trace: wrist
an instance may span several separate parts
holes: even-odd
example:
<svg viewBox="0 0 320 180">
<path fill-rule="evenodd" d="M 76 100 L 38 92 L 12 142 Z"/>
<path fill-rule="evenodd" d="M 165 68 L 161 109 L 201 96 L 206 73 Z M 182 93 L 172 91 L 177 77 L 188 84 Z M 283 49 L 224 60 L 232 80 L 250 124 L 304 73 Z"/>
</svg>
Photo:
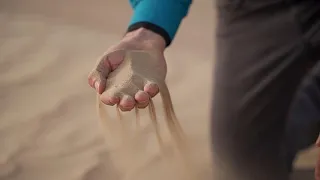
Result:
<svg viewBox="0 0 320 180">
<path fill-rule="evenodd" d="M 164 38 L 156 33 L 144 28 L 139 28 L 139 29 L 126 33 L 125 37 L 124 35 L 123 41 L 130 41 L 136 43 L 138 43 L 148 49 L 153 49 L 161 51 L 164 51 L 166 47 L 166 42 Z"/>
</svg>

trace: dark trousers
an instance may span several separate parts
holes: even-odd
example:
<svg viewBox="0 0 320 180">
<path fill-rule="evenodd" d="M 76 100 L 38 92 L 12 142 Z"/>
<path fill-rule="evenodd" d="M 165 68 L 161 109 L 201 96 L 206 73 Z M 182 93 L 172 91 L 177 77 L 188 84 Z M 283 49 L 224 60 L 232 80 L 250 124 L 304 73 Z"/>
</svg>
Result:
<svg viewBox="0 0 320 180">
<path fill-rule="evenodd" d="M 320 62 L 318 62 L 311 72 L 305 79 L 297 91 L 288 114 L 285 137 L 286 152 L 288 167 L 290 169 L 292 169 L 292 164 L 296 156 L 299 151 L 304 150 L 315 144 L 320 132 Z"/>
<path fill-rule="evenodd" d="M 214 74 L 214 91 L 212 105 L 212 136 L 214 168 L 214 175 L 216 180 L 285 180 L 289 178 L 288 167 L 286 163 L 286 152 L 287 144 L 285 135 L 287 123 L 287 115 L 294 96 L 306 73 L 310 63 L 320 59 L 320 1 L 314 0 L 233 0 L 217 0 L 216 64 Z"/>
</svg>

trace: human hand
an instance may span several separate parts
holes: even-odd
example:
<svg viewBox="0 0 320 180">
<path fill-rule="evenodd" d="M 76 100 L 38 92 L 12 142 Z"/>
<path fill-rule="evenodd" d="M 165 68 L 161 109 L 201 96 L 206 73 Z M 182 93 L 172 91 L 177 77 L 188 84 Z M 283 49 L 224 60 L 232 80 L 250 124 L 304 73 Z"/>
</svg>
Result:
<svg viewBox="0 0 320 180">
<path fill-rule="evenodd" d="M 89 75 L 88 80 L 89 85 L 97 91 L 100 95 L 100 99 L 104 104 L 112 106 L 118 104 L 120 109 L 123 111 L 130 111 L 136 106 L 139 108 L 143 108 L 147 107 L 149 103 L 149 99 L 155 96 L 159 91 L 158 85 L 153 82 L 148 81 L 142 86 L 135 84 L 132 85 L 138 88 L 135 93 L 134 97 L 124 92 L 123 93 L 121 88 L 115 89 L 115 91 L 118 91 L 117 96 L 113 93 L 109 93 L 107 87 L 106 89 L 109 74 L 115 70 L 120 66 L 124 59 L 127 51 L 142 51 L 151 52 L 155 55 L 156 63 L 156 70 L 157 76 L 165 79 L 167 69 L 166 68 L 166 64 L 164 56 L 165 44 L 164 39 L 160 36 L 148 30 L 142 28 L 135 31 L 129 33 L 117 44 L 109 48 L 105 54 L 100 58 L 95 66 Z"/>
</svg>

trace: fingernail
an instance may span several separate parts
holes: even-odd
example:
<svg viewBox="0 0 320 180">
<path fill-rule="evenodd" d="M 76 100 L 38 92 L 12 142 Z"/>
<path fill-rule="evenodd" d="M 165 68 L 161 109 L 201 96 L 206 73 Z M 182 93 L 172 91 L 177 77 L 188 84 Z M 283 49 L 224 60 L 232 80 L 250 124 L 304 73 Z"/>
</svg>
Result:
<svg viewBox="0 0 320 180">
<path fill-rule="evenodd" d="M 99 82 L 97 80 L 94 85 L 96 90 L 98 91 L 99 89 Z"/>
</svg>

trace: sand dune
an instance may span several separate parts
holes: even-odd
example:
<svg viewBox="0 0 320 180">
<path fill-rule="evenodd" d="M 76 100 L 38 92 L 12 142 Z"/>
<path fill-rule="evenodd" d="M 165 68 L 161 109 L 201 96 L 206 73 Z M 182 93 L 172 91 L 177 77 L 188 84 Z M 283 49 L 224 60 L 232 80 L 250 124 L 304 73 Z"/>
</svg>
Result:
<svg viewBox="0 0 320 180">
<path fill-rule="evenodd" d="M 112 153 L 105 140 L 103 130 L 97 116 L 95 106 L 95 92 L 87 86 L 87 76 L 97 58 L 111 45 L 120 39 L 130 18 L 131 10 L 126 0 L 110 1 L 94 0 L 90 1 L 60 0 L 53 1 L 43 0 L 2 0 L 0 4 L 0 99 L 0 179 L 8 180 L 117 180 L 122 178 L 123 173 L 114 168 Z M 208 159 L 208 126 L 209 102 L 211 87 L 211 72 L 213 64 L 212 56 L 213 52 L 213 25 L 214 19 L 211 0 L 200 0 L 194 3 L 189 16 L 183 23 L 172 47 L 167 50 L 166 54 L 168 65 L 167 83 L 169 87 L 177 115 L 189 137 L 196 143 L 195 148 L 204 155 L 198 158 Z M 160 165 L 148 168 L 143 177 L 147 179 L 156 179 L 162 173 Z M 314 165 L 314 153 L 307 153 L 300 163 L 305 167 Z M 149 118 L 144 111 L 141 118 L 146 124 Z M 148 148 L 154 146 L 154 141 L 151 137 L 147 142 Z M 125 117 L 128 122 L 135 116 L 131 113 L 127 113 Z M 160 98 L 155 99 L 156 108 L 161 106 Z M 196 90 L 202 96 L 194 96 Z M 150 156 L 155 155 L 157 151 L 153 150 Z M 205 180 L 211 177 L 204 175 Z M 189 102 L 199 102 L 200 106 L 196 103 Z"/>
</svg>

